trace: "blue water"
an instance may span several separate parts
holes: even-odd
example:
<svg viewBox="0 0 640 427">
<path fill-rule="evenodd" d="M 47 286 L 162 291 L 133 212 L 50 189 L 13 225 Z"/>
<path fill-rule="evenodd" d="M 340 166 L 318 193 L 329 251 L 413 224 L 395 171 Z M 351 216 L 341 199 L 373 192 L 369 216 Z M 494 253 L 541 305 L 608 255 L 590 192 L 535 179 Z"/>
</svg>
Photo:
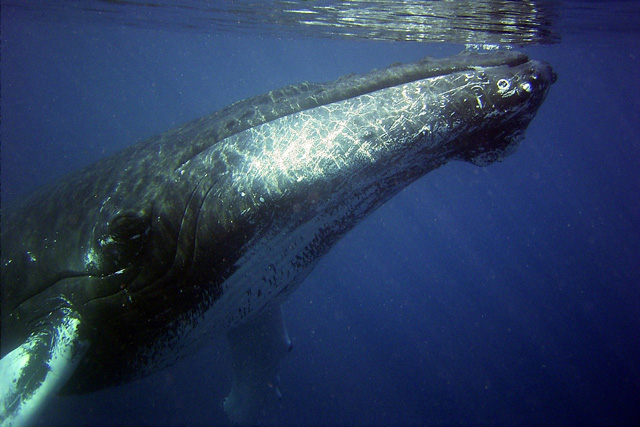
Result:
<svg viewBox="0 0 640 427">
<path fill-rule="evenodd" d="M 286 358 L 281 376 L 283 400 L 265 411 L 266 424 L 358 424 L 640 424 L 640 83 L 640 35 L 608 28 L 604 31 L 568 31 L 557 45 L 524 47 L 531 57 L 550 62 L 559 76 L 517 152 L 501 163 L 484 168 L 453 162 L 417 181 L 360 224 L 326 256 L 283 308 L 295 350 Z M 328 81 L 350 72 L 363 72 L 395 62 L 457 53 L 463 46 L 265 37 L 258 35 L 208 34 L 16 18 L 2 14 L 2 202 L 23 197 L 31 189 L 139 141 L 240 100 L 287 84 L 303 81 Z M 167 370 L 138 382 L 85 396 L 56 398 L 40 424 L 213 424 L 226 422 L 221 403 L 231 384 L 225 342 L 212 342 L 209 347 Z"/>
</svg>

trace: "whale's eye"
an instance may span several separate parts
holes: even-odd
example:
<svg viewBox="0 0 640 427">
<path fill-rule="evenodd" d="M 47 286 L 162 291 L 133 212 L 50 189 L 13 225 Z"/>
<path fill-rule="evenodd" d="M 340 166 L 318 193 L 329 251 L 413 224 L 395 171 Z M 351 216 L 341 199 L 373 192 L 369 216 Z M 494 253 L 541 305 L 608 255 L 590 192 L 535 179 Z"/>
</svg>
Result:
<svg viewBox="0 0 640 427">
<path fill-rule="evenodd" d="M 143 250 L 147 241 L 147 237 L 150 227 L 150 222 L 148 217 L 135 213 L 128 212 L 117 215 L 102 227 L 102 231 L 97 234 L 95 238 L 95 245 L 92 251 L 92 269 L 96 269 L 98 274 L 103 275 L 111 274 L 120 270 L 132 264 Z"/>
<path fill-rule="evenodd" d="M 125 243 L 139 239 L 144 237 L 148 231 L 149 224 L 146 218 L 137 214 L 130 214 L 122 214 L 116 217 L 109 223 L 108 232 L 112 235 L 114 239 L 120 242 Z"/>
</svg>

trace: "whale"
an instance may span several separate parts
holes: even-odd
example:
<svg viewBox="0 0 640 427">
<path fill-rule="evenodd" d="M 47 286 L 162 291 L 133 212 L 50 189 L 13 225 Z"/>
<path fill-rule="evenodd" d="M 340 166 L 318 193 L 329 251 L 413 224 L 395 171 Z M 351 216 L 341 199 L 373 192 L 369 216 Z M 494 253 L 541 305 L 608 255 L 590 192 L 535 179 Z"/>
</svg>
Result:
<svg viewBox="0 0 640 427">
<path fill-rule="evenodd" d="M 52 396 L 87 393 L 136 380 L 170 365 L 221 335 L 230 349 L 232 386 L 222 406 L 233 423 L 253 424 L 262 407 L 280 396 L 279 371 L 292 347 L 280 306 L 335 243 L 367 216 L 412 182 L 453 160 L 484 166 L 502 160 L 515 150 L 557 76 L 550 65 L 509 49 L 487 52 L 464 51 L 449 58 L 430 58 L 360 74 L 347 75 L 332 82 L 295 84 L 235 103 L 219 111 L 143 141 L 46 186 L 3 209 L 1 239 L 1 294 L 0 425 L 32 424 Z"/>
</svg>

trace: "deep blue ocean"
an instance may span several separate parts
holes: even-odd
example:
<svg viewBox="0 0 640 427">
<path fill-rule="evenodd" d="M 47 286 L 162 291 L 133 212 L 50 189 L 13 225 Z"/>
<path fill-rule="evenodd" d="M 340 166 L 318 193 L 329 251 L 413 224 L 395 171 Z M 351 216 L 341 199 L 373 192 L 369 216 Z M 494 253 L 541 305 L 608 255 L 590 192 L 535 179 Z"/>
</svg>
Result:
<svg viewBox="0 0 640 427">
<path fill-rule="evenodd" d="M 294 349 L 286 358 L 281 375 L 282 402 L 265 410 L 265 424 L 312 425 L 344 425 L 523 424 L 556 425 L 599 424 L 640 425 L 640 29 L 638 7 L 621 30 L 613 20 L 600 27 L 558 24 L 559 43 L 519 47 L 533 58 L 548 61 L 559 75 L 517 151 L 502 162 L 483 168 L 460 162 L 450 163 L 410 185 L 341 240 L 283 306 Z M 243 99 L 295 82 L 333 80 L 339 76 L 431 56 L 448 56 L 465 48 L 459 44 L 393 42 L 270 35 L 259 33 L 189 31 L 53 19 L 33 19 L 28 15 L 1 12 L 2 203 L 18 199 L 39 186 L 144 139 Z M 229 391 L 231 378 L 226 344 L 222 339 L 168 369 L 136 382 L 79 397 L 57 397 L 39 420 L 40 425 L 185 425 L 226 423 L 221 402 Z"/>
</svg>

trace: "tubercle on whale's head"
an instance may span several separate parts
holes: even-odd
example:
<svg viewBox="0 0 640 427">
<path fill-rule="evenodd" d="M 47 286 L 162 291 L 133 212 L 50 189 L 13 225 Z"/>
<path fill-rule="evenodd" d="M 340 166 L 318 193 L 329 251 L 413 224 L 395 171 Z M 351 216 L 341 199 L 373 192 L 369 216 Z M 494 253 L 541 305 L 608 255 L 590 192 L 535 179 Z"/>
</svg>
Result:
<svg viewBox="0 0 640 427">
<path fill-rule="evenodd" d="M 468 108 L 467 116 L 470 125 L 476 128 L 465 137 L 456 141 L 458 154 L 456 158 L 481 166 L 487 165 L 500 160 L 514 152 L 524 135 L 526 129 L 544 100 L 550 87 L 557 79 L 557 75 L 546 62 L 531 60 L 519 65 L 485 68 L 480 68 L 474 71 L 486 84 L 471 86 L 465 103 L 457 108 Z"/>
</svg>

